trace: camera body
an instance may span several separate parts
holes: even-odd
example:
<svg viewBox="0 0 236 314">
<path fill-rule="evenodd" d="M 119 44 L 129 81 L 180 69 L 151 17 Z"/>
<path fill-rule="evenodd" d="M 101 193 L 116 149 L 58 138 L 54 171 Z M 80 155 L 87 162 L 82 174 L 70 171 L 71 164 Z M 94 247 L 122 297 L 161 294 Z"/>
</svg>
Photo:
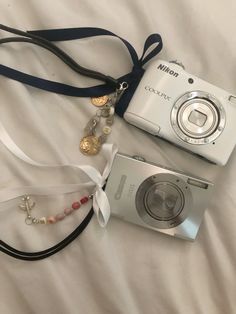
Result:
<svg viewBox="0 0 236 314">
<path fill-rule="evenodd" d="M 236 144 L 236 138 L 234 132 L 236 121 L 236 98 L 225 91 L 192 75 L 188 74 L 182 67 L 177 64 L 160 60 L 151 63 L 145 72 L 143 77 L 124 115 L 126 121 L 152 134 L 163 138 L 176 145 L 203 157 L 214 163 L 221 165 L 225 165 Z"/>
<path fill-rule="evenodd" d="M 117 154 L 114 160 L 111 171 L 105 189 L 111 208 L 111 213 L 116 216 L 126 221 L 173 236 L 192 241 L 195 240 L 198 231 L 213 188 L 213 183 L 168 168 L 144 161 L 141 157 L 132 157 L 121 154 Z"/>
</svg>

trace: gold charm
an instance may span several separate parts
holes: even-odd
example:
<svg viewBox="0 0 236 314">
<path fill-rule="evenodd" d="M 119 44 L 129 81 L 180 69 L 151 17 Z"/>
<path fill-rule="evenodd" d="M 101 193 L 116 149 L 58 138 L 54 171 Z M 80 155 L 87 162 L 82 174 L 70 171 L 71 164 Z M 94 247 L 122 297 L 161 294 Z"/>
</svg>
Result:
<svg viewBox="0 0 236 314">
<path fill-rule="evenodd" d="M 85 155 L 97 155 L 101 148 L 101 140 L 97 137 L 94 135 L 90 135 L 82 138 L 80 142 L 80 151 Z"/>
<path fill-rule="evenodd" d="M 98 107 L 104 106 L 108 101 L 109 100 L 109 96 L 107 95 L 103 95 L 105 96 L 95 97 L 91 98 L 91 100 L 92 104 Z"/>
</svg>

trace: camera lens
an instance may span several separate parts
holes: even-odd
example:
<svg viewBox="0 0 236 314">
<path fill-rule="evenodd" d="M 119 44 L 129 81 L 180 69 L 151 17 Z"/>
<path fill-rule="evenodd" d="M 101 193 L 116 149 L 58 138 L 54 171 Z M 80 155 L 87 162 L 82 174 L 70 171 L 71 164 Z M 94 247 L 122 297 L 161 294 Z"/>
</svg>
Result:
<svg viewBox="0 0 236 314">
<path fill-rule="evenodd" d="M 179 225 L 185 220 L 192 205 L 192 195 L 190 189 L 186 189 L 186 183 L 180 177 L 170 173 L 165 169 L 166 172 L 162 173 L 158 173 L 149 177 L 141 183 L 136 193 L 135 202 L 137 212 L 142 221 L 155 228 L 166 229 L 173 228 Z"/>
<path fill-rule="evenodd" d="M 184 201 L 183 195 L 179 188 L 168 182 L 164 182 L 152 185 L 146 193 L 144 199 L 145 208 L 149 215 L 156 219 L 160 220 L 165 221 L 171 220 L 178 216 L 183 209 Z"/>
<path fill-rule="evenodd" d="M 194 138 L 200 138 L 208 136 L 214 132 L 218 125 L 219 120 L 218 113 L 216 109 L 213 104 L 206 100 L 197 98 L 186 102 L 180 107 L 177 118 L 179 126 L 185 134 Z"/>
<path fill-rule="evenodd" d="M 224 128 L 225 124 L 225 112 L 221 104 L 214 96 L 207 93 L 203 91 L 192 91 L 185 94 L 178 98 L 173 107 L 171 113 L 171 123 L 174 130 L 179 137 L 186 142 L 193 144 L 204 144 L 212 142 L 220 135 Z"/>
</svg>

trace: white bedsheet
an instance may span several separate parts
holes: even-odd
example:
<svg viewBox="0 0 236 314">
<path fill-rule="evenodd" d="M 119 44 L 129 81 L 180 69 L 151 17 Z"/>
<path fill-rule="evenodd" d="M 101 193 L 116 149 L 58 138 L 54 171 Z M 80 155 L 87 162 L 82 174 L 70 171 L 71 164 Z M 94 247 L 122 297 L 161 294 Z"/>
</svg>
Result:
<svg viewBox="0 0 236 314">
<path fill-rule="evenodd" d="M 196 241 L 192 243 L 176 239 L 111 218 L 106 229 L 101 228 L 94 217 L 84 233 L 63 251 L 45 260 L 34 262 L 19 261 L 4 254 L 0 256 L 0 314 L 11 314 L 45 313 L 50 314 L 128 314 L 236 314 L 236 227 L 236 186 L 235 182 L 236 164 L 236 150 L 232 155 L 227 165 L 223 167 L 212 165 L 159 139 L 153 137 L 129 125 L 117 116 L 109 141 L 117 144 L 120 152 L 132 155 L 139 154 L 149 160 L 200 176 L 213 181 L 215 185 L 214 196 L 207 210 Z M 160 56 L 164 60 L 178 59 L 184 63 L 187 71 L 232 93 L 236 93 L 235 53 L 236 49 L 236 3 L 232 0 L 186 1 L 155 0 L 85 1 L 80 0 L 44 1 L 29 1 L 0 0 L 0 23 L 25 30 L 34 29 L 91 26 L 106 28 L 131 42 L 140 55 L 147 35 L 156 32 L 162 34 L 164 46 Z M 95 157 L 85 157 L 77 149 L 85 124 L 95 111 L 89 100 L 63 96 L 40 91 L 0 76 L 0 119 L 16 143 L 35 160 L 48 163 L 66 161 L 79 164 L 90 164 L 102 171 L 106 162 L 102 155 Z M 88 210 L 81 211 L 60 223 L 50 226 L 27 227 L 24 223 L 24 215 L 17 207 L 17 202 L 0 205 L 0 238 L 22 250 L 40 250 L 56 243 L 72 231 Z M 95 81 L 76 75 L 47 51 L 23 43 L 0 46 L 0 63 L 46 78 L 80 86 L 94 85 Z M 132 64 L 125 47 L 117 39 L 104 38 L 58 43 L 83 65 L 117 77 L 130 71 Z M 82 174 L 68 170 L 43 170 L 25 164 L 17 159 L 0 143 L 0 189 L 29 184 L 55 184 L 82 182 L 86 179 Z M 52 211 L 64 206 L 85 193 L 81 191 L 76 194 L 51 198 L 41 198 L 37 200 L 37 213 Z M 7 34 L 0 32 L 1 37 Z"/>
</svg>

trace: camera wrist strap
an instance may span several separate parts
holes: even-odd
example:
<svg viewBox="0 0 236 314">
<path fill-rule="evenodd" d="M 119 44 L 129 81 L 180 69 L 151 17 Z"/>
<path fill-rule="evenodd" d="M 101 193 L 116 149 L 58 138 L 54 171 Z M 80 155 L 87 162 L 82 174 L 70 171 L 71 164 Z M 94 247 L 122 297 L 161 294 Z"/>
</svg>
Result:
<svg viewBox="0 0 236 314">
<path fill-rule="evenodd" d="M 128 41 L 105 29 L 89 27 L 60 29 L 54 29 L 31 31 L 25 32 L 5 26 L 0 23 L 0 29 L 20 36 L 0 39 L 0 44 L 12 42 L 26 42 L 38 45 L 52 52 L 72 69 L 80 74 L 103 81 L 105 84 L 95 86 L 86 88 L 80 88 L 66 84 L 44 79 L 19 71 L 7 66 L 0 64 L 0 74 L 6 77 L 43 90 L 65 95 L 79 97 L 97 97 L 114 92 L 122 82 L 127 82 L 129 87 L 122 96 L 116 106 L 116 114 L 123 116 L 129 102 L 143 75 L 144 71 L 143 67 L 146 63 L 160 52 L 163 46 L 161 37 L 158 33 L 149 35 L 145 42 L 142 56 L 139 58 L 133 46 Z M 132 71 L 116 79 L 98 72 L 87 69 L 82 67 L 66 53 L 53 43 L 54 42 L 73 40 L 94 37 L 97 36 L 111 36 L 120 39 L 127 48 L 133 63 Z M 151 49 L 152 45 L 155 47 Z"/>
<path fill-rule="evenodd" d="M 63 194 L 77 192 L 82 189 L 93 189 L 92 207 L 93 206 L 81 223 L 72 233 L 59 243 L 46 250 L 38 252 L 24 252 L 17 250 L 0 239 L 0 251 L 1 251 L 13 257 L 24 260 L 40 260 L 58 252 L 74 240 L 85 228 L 93 216 L 94 211 L 96 215 L 99 223 L 103 228 L 107 224 L 110 214 L 110 206 L 106 194 L 103 189 L 106 180 L 110 172 L 113 160 L 117 151 L 116 146 L 111 144 L 105 144 L 102 149 L 103 155 L 107 162 L 104 170 L 101 175 L 98 170 L 91 166 L 87 165 L 83 165 L 71 164 L 66 162 L 61 164 L 48 164 L 40 163 L 32 159 L 23 152 L 12 139 L 1 122 L 0 123 L 0 140 L 9 151 L 19 159 L 33 166 L 51 168 L 71 168 L 83 171 L 89 177 L 89 181 L 82 184 L 67 184 L 56 186 L 26 186 L 9 189 L 4 189 L 0 191 L 0 203 L 6 202 L 26 194 L 37 195 L 48 195 Z"/>
</svg>

